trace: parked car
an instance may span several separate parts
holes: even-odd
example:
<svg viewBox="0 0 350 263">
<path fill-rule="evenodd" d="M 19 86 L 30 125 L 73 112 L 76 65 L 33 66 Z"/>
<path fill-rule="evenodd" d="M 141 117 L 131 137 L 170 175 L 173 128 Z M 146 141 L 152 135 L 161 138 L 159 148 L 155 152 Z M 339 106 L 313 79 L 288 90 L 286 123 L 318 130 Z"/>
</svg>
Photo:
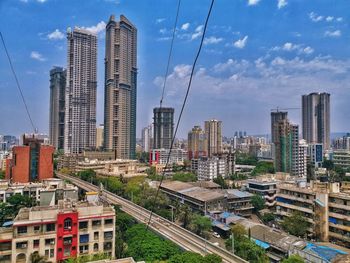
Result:
<svg viewBox="0 0 350 263">
<path fill-rule="evenodd" d="M 220 236 L 217 232 L 213 232 L 213 236 L 217 238 L 220 238 Z"/>
</svg>

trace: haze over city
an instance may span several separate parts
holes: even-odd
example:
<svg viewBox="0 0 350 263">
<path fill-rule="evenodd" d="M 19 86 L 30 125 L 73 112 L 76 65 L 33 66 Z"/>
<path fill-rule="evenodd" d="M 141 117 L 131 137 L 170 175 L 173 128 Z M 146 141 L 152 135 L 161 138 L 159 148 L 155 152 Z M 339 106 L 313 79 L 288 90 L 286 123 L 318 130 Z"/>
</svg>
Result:
<svg viewBox="0 0 350 263">
<path fill-rule="evenodd" d="M 193 81 L 193 85 L 177 137 L 184 137 L 193 125 L 202 124 L 204 120 L 215 118 L 223 120 L 223 135 L 232 136 L 235 130 L 244 130 L 251 134 L 269 134 L 270 110 L 274 108 L 301 108 L 301 95 L 314 91 L 331 93 L 331 132 L 349 131 L 350 124 L 344 120 L 350 113 L 350 109 L 347 105 L 350 98 L 348 90 L 350 61 L 349 36 L 349 1 L 338 1 L 331 5 L 326 1 L 319 1 L 315 4 L 308 1 L 274 1 L 243 0 L 239 1 L 218 1 L 212 14 L 203 49 Z M 159 104 L 173 22 L 173 14 L 176 7 L 175 1 L 129 1 L 95 0 L 87 1 L 82 5 L 79 1 L 29 0 L 15 1 L 3 0 L 0 4 L 2 31 L 13 59 L 13 63 L 35 123 L 40 132 L 48 133 L 49 70 L 54 66 L 65 66 L 67 61 L 66 48 L 66 28 L 78 26 L 98 33 L 98 46 L 97 123 L 103 123 L 105 26 L 111 13 L 126 15 L 138 29 L 138 79 L 137 114 L 137 136 L 140 137 L 141 128 L 152 122 L 152 109 Z M 182 1 L 166 91 L 164 105 L 174 107 L 176 117 L 183 98 L 190 70 L 203 28 L 204 18 L 208 8 L 197 1 Z M 4 118 L 0 130 L 2 134 L 19 134 L 31 130 L 3 49 L 0 53 L 0 105 Z M 291 110 L 288 115 L 293 122 L 300 124 L 301 110 Z"/>
</svg>

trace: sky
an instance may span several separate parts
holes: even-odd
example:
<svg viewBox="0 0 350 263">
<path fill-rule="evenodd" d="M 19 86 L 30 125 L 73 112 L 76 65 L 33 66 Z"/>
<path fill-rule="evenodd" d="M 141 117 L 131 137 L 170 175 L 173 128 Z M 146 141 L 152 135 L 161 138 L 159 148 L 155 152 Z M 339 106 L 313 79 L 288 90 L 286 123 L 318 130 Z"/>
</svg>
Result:
<svg viewBox="0 0 350 263">
<path fill-rule="evenodd" d="M 271 109 L 294 108 L 289 111 L 290 120 L 299 125 L 301 121 L 301 95 L 313 92 L 329 92 L 331 96 L 331 132 L 345 132 L 350 130 L 350 89 L 350 29 L 350 0 L 331 1 L 327 0 L 216 0 L 209 22 L 202 51 L 196 68 L 191 90 L 177 137 L 186 138 L 188 131 L 195 125 L 204 125 L 204 121 L 215 118 L 223 121 L 223 135 L 232 136 L 237 129 L 252 134 L 269 134 Z M 15 69 L 35 125 L 41 133 L 48 133 L 49 119 L 49 71 L 54 66 L 66 67 L 66 31 L 68 27 L 84 27 L 98 35 L 98 59 L 97 124 L 103 123 L 105 25 L 112 13 L 118 18 L 123 13 L 138 29 L 137 137 L 141 137 L 141 129 L 152 122 L 152 109 L 159 105 L 177 4 L 176 0 L 0 0 L 0 29 L 5 39 Z M 205 19 L 211 0 L 182 0 L 163 106 L 175 107 L 175 113 L 179 112 L 188 82 L 192 64 L 202 36 Z M 11 134 L 18 135 L 32 130 L 2 46 L 0 46 L 0 134 Z"/>
</svg>

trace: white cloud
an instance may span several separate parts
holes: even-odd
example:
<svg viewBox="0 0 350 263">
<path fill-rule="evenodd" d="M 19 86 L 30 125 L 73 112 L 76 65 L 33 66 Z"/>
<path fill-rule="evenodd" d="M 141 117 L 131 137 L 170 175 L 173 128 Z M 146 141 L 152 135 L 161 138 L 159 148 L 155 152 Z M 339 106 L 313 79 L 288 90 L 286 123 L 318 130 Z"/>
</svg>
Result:
<svg viewBox="0 0 350 263">
<path fill-rule="evenodd" d="M 41 53 L 40 55 L 40 53 L 36 51 L 33 51 L 30 53 L 30 57 L 33 59 L 40 61 L 44 61 L 47 59 L 43 57 Z"/>
<path fill-rule="evenodd" d="M 162 34 L 166 34 L 167 33 L 167 29 L 165 28 L 163 28 L 158 31 Z"/>
<path fill-rule="evenodd" d="M 242 39 L 240 39 L 235 42 L 234 42 L 233 46 L 234 44 L 234 47 L 242 49 L 245 47 L 248 39 L 248 36 L 246 36 Z"/>
<path fill-rule="evenodd" d="M 157 19 L 156 20 L 156 24 L 158 24 L 163 22 L 167 19 L 163 18 L 159 18 Z"/>
<path fill-rule="evenodd" d="M 171 39 L 171 37 L 161 37 L 157 38 L 157 41 L 167 41 Z"/>
<path fill-rule="evenodd" d="M 308 55 L 308 54 L 312 54 L 314 51 L 314 49 L 309 46 L 307 46 L 307 47 L 303 49 L 303 52 Z"/>
<path fill-rule="evenodd" d="M 324 34 L 325 37 L 339 37 L 341 36 L 341 32 L 340 30 L 330 31 L 327 30 Z"/>
<path fill-rule="evenodd" d="M 261 1 L 259 0 L 248 0 L 248 6 L 252 6 L 256 5 Z"/>
<path fill-rule="evenodd" d="M 60 30 L 56 29 L 56 30 L 52 32 L 47 35 L 48 39 L 53 40 L 59 40 L 64 39 L 65 36 Z"/>
<path fill-rule="evenodd" d="M 282 48 L 283 50 L 290 51 L 294 50 L 298 48 L 298 47 L 299 46 L 292 43 L 288 42 L 284 44 Z"/>
<path fill-rule="evenodd" d="M 219 37 L 216 37 L 212 36 L 204 39 L 204 44 L 207 45 L 211 44 L 215 44 L 219 43 L 223 41 L 223 38 Z"/>
<path fill-rule="evenodd" d="M 118 4 L 116 5 L 120 4 L 120 1 L 119 0 L 103 0 L 106 2 L 113 3 L 114 4 Z"/>
<path fill-rule="evenodd" d="M 278 9 L 280 9 L 284 7 L 288 4 L 287 0 L 278 0 L 278 5 L 277 3 Z"/>
<path fill-rule="evenodd" d="M 304 47 L 306 46 L 303 44 L 294 44 L 290 42 L 286 42 L 284 45 L 280 46 L 276 46 L 271 49 L 273 51 L 285 51 L 290 52 L 295 51 L 299 54 L 304 54 L 309 55 L 313 53 L 314 51 L 314 49 L 309 46 Z"/>
<path fill-rule="evenodd" d="M 339 17 L 335 20 L 337 20 L 337 22 L 342 22 L 343 21 L 343 17 Z"/>
<path fill-rule="evenodd" d="M 309 14 L 309 18 L 314 22 L 318 22 L 323 20 L 324 18 L 323 16 L 319 15 L 315 14 L 317 13 L 312 12 L 310 13 Z"/>
<path fill-rule="evenodd" d="M 181 28 L 181 29 L 186 31 L 187 30 L 189 29 L 190 25 L 190 23 L 186 23 L 182 25 Z"/>
<path fill-rule="evenodd" d="M 97 34 L 105 30 L 106 24 L 104 21 L 102 21 L 97 24 L 97 25 L 89 27 L 80 27 L 82 28 L 89 31 L 94 34 Z"/>
<path fill-rule="evenodd" d="M 40 3 L 44 3 L 48 0 L 38 0 L 36 1 Z"/>
<path fill-rule="evenodd" d="M 334 17 L 332 16 L 328 16 L 324 19 L 328 22 L 330 22 L 334 20 Z"/>
<path fill-rule="evenodd" d="M 191 36 L 191 40 L 194 40 L 200 37 L 201 35 L 202 37 L 203 31 L 204 26 L 202 25 L 200 25 L 196 27 L 195 31 Z"/>
</svg>

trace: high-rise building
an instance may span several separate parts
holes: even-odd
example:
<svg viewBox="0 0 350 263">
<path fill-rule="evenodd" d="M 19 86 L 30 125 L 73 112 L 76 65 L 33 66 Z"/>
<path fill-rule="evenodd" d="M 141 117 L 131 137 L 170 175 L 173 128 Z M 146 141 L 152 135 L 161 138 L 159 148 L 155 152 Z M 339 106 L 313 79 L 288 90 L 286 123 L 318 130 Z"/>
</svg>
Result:
<svg viewBox="0 0 350 263">
<path fill-rule="evenodd" d="M 116 21 L 112 14 L 106 27 L 106 41 L 105 64 L 105 97 L 104 120 L 104 147 L 108 150 L 115 150 L 117 158 L 126 159 L 135 159 L 136 139 L 136 105 L 137 83 L 137 29 L 125 16 L 121 15 L 120 21 Z"/>
<path fill-rule="evenodd" d="M 274 112 L 271 112 L 271 142 L 273 143 L 275 139 L 274 134 L 274 125 L 281 120 L 284 120 L 288 118 L 288 112 L 285 112 L 278 111 Z"/>
<path fill-rule="evenodd" d="M 143 128 L 142 131 L 141 138 L 142 136 L 142 151 L 145 152 L 150 152 L 152 147 L 152 125 L 150 125 L 148 126 Z"/>
<path fill-rule="evenodd" d="M 208 145 L 207 149 L 208 151 L 208 156 L 210 157 L 216 154 L 218 154 L 222 153 L 222 122 L 217 120 L 212 119 L 214 120 L 205 121 L 205 132 L 206 138 Z"/>
<path fill-rule="evenodd" d="M 205 133 L 200 126 L 194 126 L 190 132 L 188 134 L 188 157 L 190 161 L 193 158 L 197 158 L 207 156 L 207 142 L 206 138 Z"/>
<path fill-rule="evenodd" d="M 64 149 L 64 138 L 65 116 L 65 101 L 66 79 L 66 70 L 60 67 L 54 67 L 50 72 L 50 106 L 49 134 L 50 144 L 54 146 L 56 150 Z"/>
<path fill-rule="evenodd" d="M 89 31 L 80 28 L 76 28 L 72 31 L 68 28 L 67 35 L 68 42 L 67 53 L 67 73 L 65 109 L 65 125 L 64 148 L 65 153 L 80 153 L 85 149 L 93 149 L 96 145 L 96 113 L 97 65 L 97 36 Z"/>
<path fill-rule="evenodd" d="M 105 125 L 101 124 L 96 128 L 96 148 L 99 149 L 103 147 L 104 137 L 104 126 Z"/>
<path fill-rule="evenodd" d="M 153 112 L 154 116 L 153 121 L 154 119 L 153 128 L 154 135 L 153 138 L 153 149 L 170 149 L 171 143 L 173 137 L 174 131 L 174 108 L 165 108 L 161 107 L 163 108 L 154 108 Z"/>
<path fill-rule="evenodd" d="M 330 146 L 330 93 L 310 93 L 310 94 L 302 96 L 302 118 L 303 138 L 309 143 L 322 143 L 325 150 L 328 150 Z"/>
</svg>

